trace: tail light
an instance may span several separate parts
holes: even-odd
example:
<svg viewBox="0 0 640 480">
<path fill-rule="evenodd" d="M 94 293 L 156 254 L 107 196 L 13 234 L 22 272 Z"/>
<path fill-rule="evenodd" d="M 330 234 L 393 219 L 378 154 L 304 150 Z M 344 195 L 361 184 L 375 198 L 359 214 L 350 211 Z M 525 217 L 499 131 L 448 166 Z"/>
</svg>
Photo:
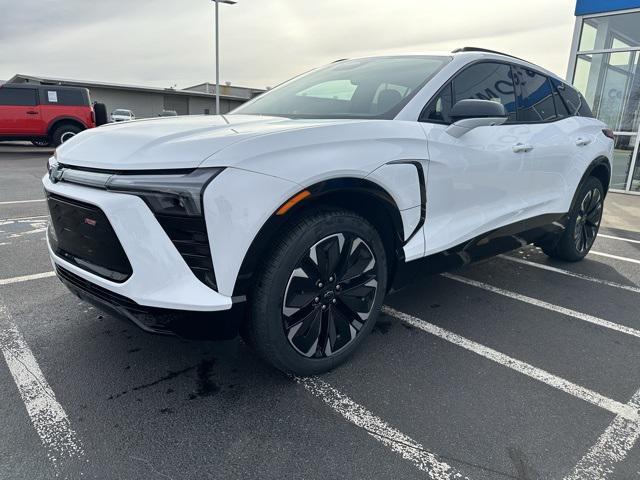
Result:
<svg viewBox="0 0 640 480">
<path fill-rule="evenodd" d="M 615 136 L 613 130 L 606 128 L 602 130 L 602 133 L 607 137 L 613 140 L 615 140 Z"/>
<path fill-rule="evenodd" d="M 95 112 L 92 106 L 91 109 L 91 120 L 94 125 L 96 122 Z"/>
</svg>

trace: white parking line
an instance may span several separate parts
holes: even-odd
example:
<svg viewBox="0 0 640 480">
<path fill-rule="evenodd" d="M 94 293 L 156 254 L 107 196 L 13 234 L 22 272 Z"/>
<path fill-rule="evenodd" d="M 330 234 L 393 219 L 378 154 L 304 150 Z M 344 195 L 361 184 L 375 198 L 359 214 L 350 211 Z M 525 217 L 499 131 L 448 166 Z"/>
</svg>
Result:
<svg viewBox="0 0 640 480">
<path fill-rule="evenodd" d="M 27 281 L 50 277 L 55 276 L 55 271 L 50 271 L 46 272 L 34 274 L 15 277 L 3 279 L 0 279 L 0 285 L 5 285 Z"/>
<path fill-rule="evenodd" d="M 415 465 L 418 469 L 426 473 L 428 477 L 434 480 L 461 479 L 465 478 L 452 467 L 439 459 L 436 455 L 424 449 L 422 445 L 389 425 L 384 421 L 327 383 L 316 377 L 308 377 L 304 378 L 294 377 L 296 381 L 302 385 L 311 393 L 322 400 L 351 423 L 365 430 L 370 435 L 387 447 Z"/>
<path fill-rule="evenodd" d="M 40 438 L 50 460 L 57 466 L 61 461 L 81 457 L 84 453 L 81 443 L 71 426 L 65 411 L 56 399 L 54 393 L 48 384 L 36 360 L 17 327 L 13 322 L 4 306 L 0 305 L 0 348 L 19 391 L 33 425 Z"/>
<path fill-rule="evenodd" d="M 8 201 L 4 201 L 0 202 L 0 205 L 19 204 L 28 203 L 43 202 L 46 200 L 44 199 L 33 199 L 31 200 L 20 200 Z"/>
<path fill-rule="evenodd" d="M 614 282 L 593 277 L 583 274 L 562 269 L 548 265 L 538 263 L 507 255 L 499 255 L 499 258 L 526 265 L 569 276 L 597 283 L 638 293 L 640 293 L 640 287 L 626 285 Z"/>
<path fill-rule="evenodd" d="M 34 216 L 25 217 L 11 218 L 0 218 L 0 225 L 8 224 L 9 223 L 27 221 L 39 219 L 46 218 L 49 216 L 47 215 L 38 215 Z"/>
<path fill-rule="evenodd" d="M 618 415 L 601 436 L 596 443 L 579 462 L 571 473 L 565 477 L 565 480 L 603 480 L 613 473 L 617 464 L 625 459 L 640 437 L 640 422 L 629 420 Z M 640 390 L 633 395 L 628 405 L 636 410 L 640 409 Z"/>
<path fill-rule="evenodd" d="M 384 305 L 383 312 L 421 330 L 436 336 L 508 368 L 535 379 L 552 387 L 617 415 L 627 420 L 637 422 L 640 418 L 638 409 L 631 405 L 626 405 L 564 379 L 553 374 L 490 348 L 413 316 Z"/>
<path fill-rule="evenodd" d="M 481 282 L 452 274 L 444 273 L 442 276 L 449 279 L 479 288 L 510 298 L 542 308 L 549 310 L 609 329 L 640 338 L 640 331 L 626 326 L 617 324 L 604 319 L 563 307 L 530 297 L 514 292 L 506 290 Z"/>
<path fill-rule="evenodd" d="M 633 263 L 640 264 L 640 260 L 621 256 L 614 255 L 602 252 L 595 251 L 591 250 L 589 253 L 590 256 L 591 254 L 605 257 L 614 259 Z"/>
<path fill-rule="evenodd" d="M 632 243 L 636 243 L 640 244 L 640 240 L 636 240 L 622 237 L 608 235 L 600 233 L 596 236 L 600 237 L 617 240 L 624 241 Z"/>
</svg>

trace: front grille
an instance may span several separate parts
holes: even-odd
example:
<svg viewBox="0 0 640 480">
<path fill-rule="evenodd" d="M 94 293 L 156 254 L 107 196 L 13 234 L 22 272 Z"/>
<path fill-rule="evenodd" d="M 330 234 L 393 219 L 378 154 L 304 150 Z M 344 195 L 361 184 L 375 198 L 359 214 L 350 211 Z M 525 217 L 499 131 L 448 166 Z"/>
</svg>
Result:
<svg viewBox="0 0 640 480">
<path fill-rule="evenodd" d="M 156 214 L 156 218 L 166 233 L 189 267 L 197 278 L 206 285 L 215 290 L 217 290 L 216 282 L 206 227 L 205 221 L 203 217 L 186 217 L 172 216 Z"/>
<path fill-rule="evenodd" d="M 48 234 L 50 245 L 56 255 L 77 266 L 94 274 L 115 282 L 124 282 L 132 275 L 132 267 L 109 221 L 103 211 L 96 206 L 54 194 L 47 193 L 47 202 L 51 219 Z"/>
</svg>

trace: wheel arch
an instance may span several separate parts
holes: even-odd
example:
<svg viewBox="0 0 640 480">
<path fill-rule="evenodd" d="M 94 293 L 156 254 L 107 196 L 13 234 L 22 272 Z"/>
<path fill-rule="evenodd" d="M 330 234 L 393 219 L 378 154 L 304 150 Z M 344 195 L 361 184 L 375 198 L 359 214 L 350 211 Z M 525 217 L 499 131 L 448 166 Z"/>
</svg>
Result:
<svg viewBox="0 0 640 480">
<path fill-rule="evenodd" d="M 78 118 L 66 116 L 58 117 L 52 120 L 49 124 L 47 130 L 47 135 L 50 137 L 56 129 L 60 126 L 64 124 L 71 124 L 77 126 L 83 130 L 87 129 L 87 126 L 81 121 Z"/>
<path fill-rule="evenodd" d="M 577 186 L 571 203 L 571 207 L 569 211 L 573 209 L 581 187 L 588 178 L 595 177 L 602 182 L 605 197 L 609 189 L 609 185 L 611 177 L 611 164 L 608 158 L 604 156 L 599 156 L 588 165 Z"/>
<path fill-rule="evenodd" d="M 274 211 L 258 232 L 246 253 L 236 280 L 233 296 L 245 296 L 251 289 L 253 277 L 273 241 L 282 230 L 302 217 L 316 211 L 339 208 L 350 210 L 362 216 L 374 225 L 380 234 L 386 249 L 389 265 L 389 279 L 393 279 L 398 261 L 403 258 L 404 229 L 400 210 L 392 196 L 381 186 L 370 180 L 352 177 L 344 177 L 322 181 L 302 189 L 290 198 L 294 199 L 304 191 L 311 193 L 287 210 L 285 214 L 278 215 L 279 209 Z"/>
</svg>

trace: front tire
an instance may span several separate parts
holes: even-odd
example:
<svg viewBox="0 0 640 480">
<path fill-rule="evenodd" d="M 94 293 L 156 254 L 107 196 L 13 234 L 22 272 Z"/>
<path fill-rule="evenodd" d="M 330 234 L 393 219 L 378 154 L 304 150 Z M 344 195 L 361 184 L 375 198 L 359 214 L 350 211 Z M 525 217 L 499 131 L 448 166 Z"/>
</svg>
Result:
<svg viewBox="0 0 640 480">
<path fill-rule="evenodd" d="M 603 211 L 604 191 L 601 181 L 594 177 L 589 177 L 579 190 L 576 202 L 570 214 L 567 226 L 555 245 L 551 247 L 543 247 L 544 253 L 551 257 L 570 262 L 575 262 L 581 260 L 587 255 L 593 244 L 598 233 Z"/>
<path fill-rule="evenodd" d="M 355 213 L 340 210 L 331 212 L 318 212 L 297 222 L 285 231 L 273 247 L 258 276 L 252 297 L 251 314 L 243 331 L 244 338 L 266 361 L 284 372 L 299 375 L 312 375 L 328 371 L 345 361 L 357 348 L 374 326 L 386 292 L 387 264 L 385 249 L 379 234 L 369 222 Z"/>
</svg>

